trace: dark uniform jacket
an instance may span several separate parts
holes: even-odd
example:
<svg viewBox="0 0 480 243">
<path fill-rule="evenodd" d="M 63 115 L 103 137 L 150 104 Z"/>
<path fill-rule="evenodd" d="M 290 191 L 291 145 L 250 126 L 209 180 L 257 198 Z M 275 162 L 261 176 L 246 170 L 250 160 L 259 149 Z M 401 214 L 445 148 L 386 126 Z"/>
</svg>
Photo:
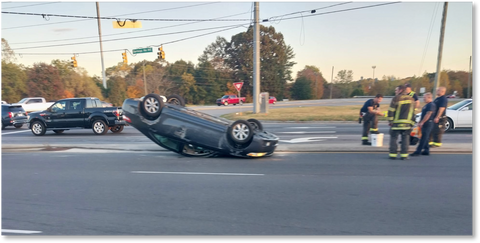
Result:
<svg viewBox="0 0 480 243">
<path fill-rule="evenodd" d="M 414 99 L 410 95 L 404 94 L 399 94 L 392 99 L 388 113 L 388 120 L 393 124 L 391 130 L 406 130 L 410 129 L 415 123 L 413 119 L 414 115 L 414 110 L 415 106 Z"/>
</svg>

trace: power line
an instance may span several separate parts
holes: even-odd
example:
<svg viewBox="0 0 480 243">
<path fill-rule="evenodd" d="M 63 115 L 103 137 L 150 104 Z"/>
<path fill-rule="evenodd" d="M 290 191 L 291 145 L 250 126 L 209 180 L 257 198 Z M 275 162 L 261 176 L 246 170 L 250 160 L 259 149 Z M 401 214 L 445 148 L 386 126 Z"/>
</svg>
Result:
<svg viewBox="0 0 480 243">
<path fill-rule="evenodd" d="M 182 41 L 196 38 L 208 35 L 225 31 L 241 27 L 244 25 L 242 24 L 243 25 L 238 25 L 224 29 L 207 33 L 189 37 L 181 39 L 163 43 L 159 45 L 151 45 L 148 47 L 157 47 L 163 45 L 165 45 Z M 19 55 L 72 55 L 73 51 L 68 53 L 16 53 Z M 89 54 L 100 53 L 100 51 L 92 51 L 88 52 L 75 52 L 75 54 Z M 112 52 L 123 51 L 126 49 L 116 49 L 114 50 L 107 50 L 102 52 Z"/>
<path fill-rule="evenodd" d="M 148 13 L 153 12 L 157 12 L 173 10 L 185 8 L 194 7 L 204 5 L 219 3 L 220 2 L 209 2 L 207 3 L 197 4 L 184 6 L 171 8 L 155 10 L 146 11 L 142 12 L 131 13 L 123 14 L 119 14 L 122 15 L 134 15 Z M 6 28 L 2 28 L 2 30 L 12 29 L 23 28 L 34 27 L 41 26 L 58 24 L 62 24 L 75 22 L 88 21 L 92 19 L 82 19 L 80 20 L 76 20 L 60 22 L 55 23 L 39 24 L 34 25 L 18 26 L 10 27 Z M 115 17 L 113 16 L 108 16 L 111 17 Z"/>
<path fill-rule="evenodd" d="M 419 75 L 421 75 L 421 70 L 423 66 L 424 61 L 428 47 L 429 42 L 430 40 L 431 34 L 433 27 L 434 23 L 433 21 L 437 14 L 439 4 L 437 3 L 435 6 L 434 10 L 432 14 L 432 16 L 428 33 L 426 42 L 424 47 L 424 51 L 423 53 L 421 62 L 419 70 Z"/>
<path fill-rule="evenodd" d="M 103 40 L 102 42 L 118 41 L 123 40 L 127 40 L 140 38 L 144 38 L 162 36 L 167 35 L 178 34 L 194 32 L 208 30 L 221 28 L 232 27 L 239 27 L 243 25 L 244 24 L 240 25 L 234 25 L 226 26 L 214 27 L 202 29 L 191 30 L 174 32 L 159 34 L 148 35 L 132 37 L 128 37 L 122 38 Z M 50 45 L 38 46 L 30 47 L 14 48 L 10 48 L 13 50 L 33 49 L 40 48 L 56 47 L 63 46 L 79 45 L 88 44 L 98 43 L 98 41 L 91 41 L 87 42 L 80 42 L 74 43 L 60 44 Z M 169 42 L 172 43 L 174 42 Z"/>
<path fill-rule="evenodd" d="M 196 22 L 186 23 L 173 25 L 155 28 L 153 28 L 145 30 L 140 30 L 127 32 L 112 34 L 102 35 L 103 37 L 108 36 L 123 35 L 127 34 L 143 32 L 156 30 L 159 29 L 163 29 L 180 26 L 204 22 L 202 21 L 198 21 Z M 96 36 L 85 37 L 75 38 L 62 39 L 52 40 L 37 41 L 27 42 L 13 43 L 9 43 L 10 45 L 29 44 L 33 43 L 52 42 L 57 42 L 73 40 L 87 39 L 94 38 L 98 38 L 98 35 Z M 245 14 L 250 12 L 242 12 L 244 13 L 240 13 L 226 16 L 218 17 L 219 18 L 226 18 L 240 15 Z"/>
<path fill-rule="evenodd" d="M 50 4 L 59 3 L 61 2 L 47 2 L 49 3 L 45 3 L 35 4 L 27 5 L 19 6 L 11 7 L 1 8 L 4 9 L 18 8 L 27 7 L 34 6 L 43 5 Z"/>
<path fill-rule="evenodd" d="M 324 7 L 314 9 L 310 10 L 307 10 L 295 12 L 282 15 L 272 17 L 268 18 L 270 21 L 274 21 L 278 18 L 290 15 L 305 13 L 309 12 L 314 13 L 316 12 L 316 10 L 324 9 L 341 5 L 352 3 L 353 2 L 345 2 L 343 3 L 335 4 Z"/>
</svg>

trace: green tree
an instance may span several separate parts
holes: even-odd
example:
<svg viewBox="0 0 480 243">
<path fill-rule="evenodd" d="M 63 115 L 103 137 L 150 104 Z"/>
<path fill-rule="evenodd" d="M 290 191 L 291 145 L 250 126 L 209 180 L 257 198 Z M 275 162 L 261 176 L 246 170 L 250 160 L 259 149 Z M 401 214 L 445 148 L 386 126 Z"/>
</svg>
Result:
<svg viewBox="0 0 480 243">
<path fill-rule="evenodd" d="M 311 91 L 312 81 L 307 78 L 303 76 L 299 78 L 298 78 L 293 85 L 291 91 L 291 95 L 293 99 L 301 100 L 305 100 L 312 99 L 313 97 L 313 92 Z"/>
<path fill-rule="evenodd" d="M 265 91 L 282 100 L 287 81 L 291 80 L 291 69 L 295 62 L 291 61 L 295 56 L 291 47 L 285 44 L 283 34 L 276 32 L 274 27 L 271 26 L 267 27 L 260 25 L 260 69 L 261 91 Z M 226 63 L 234 73 L 233 77 L 235 81 L 243 81 L 245 88 L 243 94 L 248 97 L 252 95 L 253 89 L 253 27 L 249 27 L 247 31 L 232 36 L 231 41 L 226 44 Z"/>
<path fill-rule="evenodd" d="M 26 96 L 27 91 L 26 84 L 27 80 L 27 76 L 24 69 L 20 66 L 10 62 L 6 62 L 2 60 L 2 68 L 1 66 L 2 74 L 2 100 L 6 101 L 9 103 L 13 103 L 17 102 L 21 99 Z"/>
<path fill-rule="evenodd" d="M 61 79 L 60 72 L 55 66 L 44 63 L 37 63 L 27 70 L 28 81 L 27 86 L 27 90 L 28 96 L 35 97 L 43 97 L 48 100 L 57 100 L 63 98 L 64 92 L 64 85 Z"/>
<path fill-rule="evenodd" d="M 126 89 L 127 91 L 127 86 L 124 78 L 120 77 L 116 76 L 118 77 L 110 77 L 107 81 L 107 87 L 110 87 L 109 90 L 108 96 L 109 100 L 113 105 L 117 106 L 121 106 L 126 98 L 127 98 Z"/>
<path fill-rule="evenodd" d="M 1 40 L 2 54 L 2 64 L 3 62 L 8 63 L 15 62 L 16 60 L 15 54 L 13 50 L 10 47 L 6 39 L 2 38 Z"/>
<path fill-rule="evenodd" d="M 312 66 L 306 65 L 303 70 L 299 71 L 297 74 L 297 79 L 301 77 L 304 77 L 310 80 L 312 84 L 311 90 L 312 92 L 312 97 L 316 99 L 321 99 L 323 95 L 324 91 L 324 83 L 326 82 L 322 74 L 319 69 L 315 66 Z"/>
</svg>

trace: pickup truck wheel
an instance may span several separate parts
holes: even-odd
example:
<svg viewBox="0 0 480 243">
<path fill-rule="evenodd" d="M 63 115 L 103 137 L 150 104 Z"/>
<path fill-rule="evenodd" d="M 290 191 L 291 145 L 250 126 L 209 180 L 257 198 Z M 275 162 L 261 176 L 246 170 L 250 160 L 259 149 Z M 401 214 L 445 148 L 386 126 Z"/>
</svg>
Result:
<svg viewBox="0 0 480 243">
<path fill-rule="evenodd" d="M 228 129 L 228 134 L 229 136 L 235 143 L 240 144 L 244 144 L 249 142 L 253 135 L 253 131 L 252 127 L 249 122 L 248 122 L 244 120 L 236 120 Z"/>
<path fill-rule="evenodd" d="M 173 94 L 167 97 L 167 103 L 177 105 L 183 107 L 185 107 L 185 102 L 184 98 L 179 95 L 175 94 Z"/>
<path fill-rule="evenodd" d="M 144 115 L 147 115 L 144 117 L 148 119 L 155 120 L 159 116 L 164 105 L 163 100 L 158 94 L 151 93 L 151 94 L 146 95 L 140 105 L 140 106 L 143 111 Z"/>
<path fill-rule="evenodd" d="M 54 133 L 59 134 L 61 134 L 65 131 L 63 130 L 53 130 Z"/>
<path fill-rule="evenodd" d="M 43 136 L 45 134 L 46 130 L 45 126 L 42 122 L 38 121 L 36 121 L 32 123 L 31 128 L 32 133 L 37 136 Z"/>
<path fill-rule="evenodd" d="M 24 125 L 22 124 L 15 124 L 14 127 L 16 128 L 20 128 Z"/>
<path fill-rule="evenodd" d="M 111 132 L 116 133 L 121 133 L 119 132 L 123 131 L 124 127 L 123 125 L 116 125 L 110 128 L 110 130 Z"/>
<path fill-rule="evenodd" d="M 225 106 L 228 106 L 228 102 L 226 100 L 224 103 Z"/>
<path fill-rule="evenodd" d="M 107 133 L 108 132 L 108 128 L 106 124 L 103 120 L 95 120 L 92 125 L 92 128 L 93 132 L 97 135 L 103 135 Z"/>
</svg>

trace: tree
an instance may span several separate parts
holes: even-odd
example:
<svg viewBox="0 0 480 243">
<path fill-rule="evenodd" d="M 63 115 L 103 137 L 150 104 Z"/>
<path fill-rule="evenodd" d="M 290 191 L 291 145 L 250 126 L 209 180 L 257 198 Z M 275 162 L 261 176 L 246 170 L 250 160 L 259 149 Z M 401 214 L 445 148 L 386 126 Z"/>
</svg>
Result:
<svg viewBox="0 0 480 243">
<path fill-rule="evenodd" d="M 283 98 L 286 82 L 291 80 L 291 69 L 295 62 L 291 61 L 294 57 L 293 49 L 288 45 L 286 45 L 282 34 L 276 32 L 274 27 L 271 26 L 267 27 L 260 25 L 260 62 L 261 68 L 260 77 L 262 85 L 260 90 L 268 92 L 279 99 Z M 247 31 L 232 36 L 231 41 L 226 44 L 226 63 L 233 72 L 233 79 L 236 81 L 243 81 L 245 88 L 245 96 L 251 96 L 253 91 L 253 28 L 251 25 Z"/>
<path fill-rule="evenodd" d="M 121 106 L 126 98 L 127 98 L 126 91 L 127 90 L 126 85 L 125 79 L 121 77 L 110 77 L 107 81 L 108 88 L 109 87 L 111 87 L 108 94 L 109 101 L 114 105 L 117 106 Z"/>
<path fill-rule="evenodd" d="M 28 86 L 27 90 L 28 96 L 35 97 L 43 97 L 48 100 L 55 100 L 63 98 L 64 92 L 64 85 L 61 79 L 59 71 L 55 66 L 49 65 L 45 63 L 37 63 L 33 65 L 33 67 L 28 69 L 27 73 L 28 79 Z"/>
<path fill-rule="evenodd" d="M 8 63 L 15 62 L 16 60 L 15 54 L 13 50 L 10 47 L 6 39 L 2 38 L 1 40 L 2 44 L 2 62 Z"/>
<path fill-rule="evenodd" d="M 75 68 L 71 67 L 70 62 L 65 60 L 59 60 L 57 59 L 52 61 L 52 65 L 58 69 L 65 90 L 69 92 L 67 93 L 64 92 L 64 98 L 81 97 L 96 97 L 100 99 L 103 99 L 102 91 L 88 75 L 85 69 L 80 67 Z"/>
<path fill-rule="evenodd" d="M 311 92 L 312 81 L 307 78 L 302 76 L 296 80 L 292 87 L 292 91 L 291 94 L 292 98 L 299 100 L 303 100 L 312 99 L 313 95 L 312 90 Z"/>
<path fill-rule="evenodd" d="M 318 99 L 322 98 L 324 90 L 324 84 L 326 81 L 318 68 L 314 66 L 310 66 L 306 65 L 303 70 L 299 71 L 297 74 L 297 79 L 301 77 L 304 77 L 310 80 L 312 84 L 311 91 L 312 89 L 312 97 L 316 99 Z"/>
<path fill-rule="evenodd" d="M 2 100 L 6 101 L 9 103 L 13 103 L 17 102 L 25 96 L 27 92 L 27 85 L 26 87 L 27 80 L 27 76 L 24 69 L 20 66 L 10 62 L 6 62 L 2 60 L 2 68 L 1 66 L 2 74 Z"/>
</svg>

